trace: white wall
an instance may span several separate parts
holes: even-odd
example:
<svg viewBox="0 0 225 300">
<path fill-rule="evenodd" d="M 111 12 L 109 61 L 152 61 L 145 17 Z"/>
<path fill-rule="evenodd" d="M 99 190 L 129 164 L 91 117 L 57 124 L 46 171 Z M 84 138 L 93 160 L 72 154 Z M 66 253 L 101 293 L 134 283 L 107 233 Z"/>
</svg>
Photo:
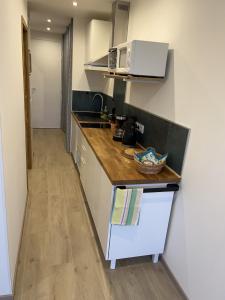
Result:
<svg viewBox="0 0 225 300">
<path fill-rule="evenodd" d="M 10 267 L 9 261 L 8 244 L 7 230 L 6 215 L 5 197 L 4 186 L 3 165 L 2 148 L 1 131 L 0 132 L 0 295 L 7 295 L 11 294 L 11 288 Z M 0 130 L 1 130 L 1 126 L 0 125 Z"/>
<path fill-rule="evenodd" d="M 21 27 L 21 14 L 26 18 L 26 1 L 20 0 L 16 1 L 12 0 L 1 0 L 0 21 L 0 41 L 1 45 L 0 50 L 0 112 L 2 136 L 2 146 L 5 200 L 8 237 L 9 245 L 9 251 L 11 278 L 13 282 L 21 232 L 25 206 L 27 193 L 26 164 L 25 130 L 24 111 L 23 71 L 22 66 L 22 50 Z"/>
<path fill-rule="evenodd" d="M 192 128 L 184 169 L 181 190 L 178 194 L 175 205 L 165 257 L 166 261 L 183 289 L 191 300 L 220 300 L 225 299 L 225 262 L 223 258 L 225 251 L 225 220 L 224 216 L 225 206 L 225 195 L 224 184 L 225 172 L 223 167 L 225 163 L 225 91 L 224 87 L 225 71 L 225 1 L 219 1 L 201 0 L 197 1 L 132 0 L 131 7 L 128 39 L 140 39 L 156 41 L 169 42 L 174 52 L 170 60 L 170 68 L 168 78 L 165 84 L 159 85 L 150 85 L 133 84 L 127 95 L 127 101 L 136 106 Z"/>
<path fill-rule="evenodd" d="M 107 93 L 108 95 L 112 95 L 113 91 L 113 80 L 104 79 L 102 72 L 84 71 L 84 64 L 88 62 L 87 54 L 88 52 L 87 47 L 88 25 L 91 19 L 74 18 L 73 47 L 73 60 L 72 83 L 72 90 L 89 91 L 99 91 Z"/>
<path fill-rule="evenodd" d="M 112 27 L 112 22 L 108 21 L 98 20 L 92 19 L 94 20 L 91 20 L 87 29 L 86 38 L 87 36 L 86 55 L 86 61 L 88 62 L 92 62 L 106 55 L 111 45 Z"/>
<path fill-rule="evenodd" d="M 31 94 L 32 99 L 31 106 L 31 110 L 32 128 L 61 128 L 61 109 L 62 97 L 61 78 L 62 40 L 62 36 L 55 34 L 36 32 L 31 32 L 32 71 L 31 80 Z"/>
</svg>

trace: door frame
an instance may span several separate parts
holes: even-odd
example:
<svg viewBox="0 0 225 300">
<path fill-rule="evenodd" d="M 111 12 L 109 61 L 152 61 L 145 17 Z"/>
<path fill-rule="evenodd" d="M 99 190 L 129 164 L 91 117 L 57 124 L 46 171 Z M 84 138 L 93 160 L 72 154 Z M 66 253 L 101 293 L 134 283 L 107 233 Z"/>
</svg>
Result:
<svg viewBox="0 0 225 300">
<path fill-rule="evenodd" d="M 22 15 L 21 18 L 21 23 L 22 45 L 22 55 L 23 71 L 24 93 L 24 101 L 25 123 L 25 127 L 26 149 L 26 159 L 27 169 L 32 169 L 32 130 L 31 126 L 30 99 L 30 71 L 29 58 L 28 37 L 28 27 L 25 20 L 24 19 Z"/>
</svg>

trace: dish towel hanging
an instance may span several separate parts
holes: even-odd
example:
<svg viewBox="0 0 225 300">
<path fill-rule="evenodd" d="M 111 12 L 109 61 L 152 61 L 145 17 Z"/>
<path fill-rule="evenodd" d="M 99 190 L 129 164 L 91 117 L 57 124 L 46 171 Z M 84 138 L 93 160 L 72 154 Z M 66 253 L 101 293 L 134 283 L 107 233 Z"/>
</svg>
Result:
<svg viewBox="0 0 225 300">
<path fill-rule="evenodd" d="M 117 188 L 115 198 L 112 214 L 111 224 L 118 225 L 138 225 L 140 213 L 142 195 L 143 193 L 143 189 L 123 189 Z"/>
</svg>

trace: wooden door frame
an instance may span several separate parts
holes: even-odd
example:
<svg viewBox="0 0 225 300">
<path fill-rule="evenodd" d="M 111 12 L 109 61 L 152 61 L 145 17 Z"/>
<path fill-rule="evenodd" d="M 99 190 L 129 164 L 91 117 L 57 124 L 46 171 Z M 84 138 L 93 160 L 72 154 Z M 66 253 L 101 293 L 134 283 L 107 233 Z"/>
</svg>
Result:
<svg viewBox="0 0 225 300">
<path fill-rule="evenodd" d="M 22 46 L 22 53 L 23 71 L 24 93 L 24 100 L 25 122 L 25 127 L 26 149 L 26 157 L 27 169 L 32 169 L 32 134 L 31 123 L 30 102 L 30 80 L 29 75 L 30 77 L 29 66 L 29 58 L 28 37 L 28 27 L 25 20 L 24 19 L 22 15 L 21 20 L 21 24 Z"/>
</svg>

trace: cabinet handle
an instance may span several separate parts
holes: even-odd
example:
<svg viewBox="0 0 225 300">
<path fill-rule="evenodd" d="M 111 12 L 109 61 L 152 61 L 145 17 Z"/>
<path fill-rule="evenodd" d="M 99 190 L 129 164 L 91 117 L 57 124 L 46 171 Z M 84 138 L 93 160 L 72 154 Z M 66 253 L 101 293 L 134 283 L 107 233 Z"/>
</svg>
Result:
<svg viewBox="0 0 225 300">
<path fill-rule="evenodd" d="M 169 191 L 174 192 L 179 191 L 179 185 L 177 184 L 167 184 L 167 187 L 163 188 L 151 188 L 147 189 L 149 188 L 144 189 L 144 193 L 148 193 L 161 192 L 171 192 Z"/>
<path fill-rule="evenodd" d="M 173 192 L 179 191 L 179 185 L 177 184 L 167 184 L 167 186 L 162 188 L 145 188 L 143 191 L 143 193 L 149 193 L 164 192 L 174 191 Z M 118 186 L 118 188 L 122 189 L 126 189 L 128 187 L 124 186 Z"/>
</svg>

